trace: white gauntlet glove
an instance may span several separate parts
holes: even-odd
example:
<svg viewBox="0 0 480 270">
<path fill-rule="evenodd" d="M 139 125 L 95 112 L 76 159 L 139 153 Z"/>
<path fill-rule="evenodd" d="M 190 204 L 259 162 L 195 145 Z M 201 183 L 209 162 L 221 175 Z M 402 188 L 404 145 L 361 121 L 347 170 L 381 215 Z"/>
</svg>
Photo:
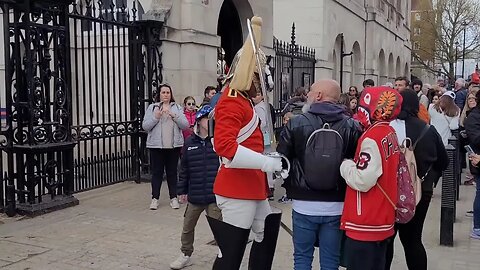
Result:
<svg viewBox="0 0 480 270">
<path fill-rule="evenodd" d="M 279 158 L 269 157 L 265 156 L 265 160 L 261 169 L 263 172 L 270 173 L 278 172 L 282 171 L 282 162 L 281 158 Z"/>
<path fill-rule="evenodd" d="M 270 157 L 254 151 L 243 146 L 239 145 L 232 161 L 224 158 L 223 159 L 226 168 L 251 169 L 259 169 L 264 172 L 271 173 L 278 172 L 282 171 L 282 162 L 280 158 Z"/>
</svg>

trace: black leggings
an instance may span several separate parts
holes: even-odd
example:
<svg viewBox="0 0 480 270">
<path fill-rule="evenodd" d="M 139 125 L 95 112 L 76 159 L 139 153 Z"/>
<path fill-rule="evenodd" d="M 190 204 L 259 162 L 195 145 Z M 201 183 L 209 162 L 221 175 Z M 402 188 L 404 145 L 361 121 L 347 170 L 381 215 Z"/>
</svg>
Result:
<svg viewBox="0 0 480 270">
<path fill-rule="evenodd" d="M 150 155 L 150 168 L 152 176 L 151 184 L 152 188 L 152 198 L 159 199 L 161 185 L 163 180 L 164 170 L 166 170 L 167 181 L 169 192 L 170 199 L 177 197 L 177 170 L 179 157 L 181 148 L 165 149 L 154 149 L 149 149 Z"/>
<path fill-rule="evenodd" d="M 382 241 L 375 241 L 371 242 L 359 241 L 347 237 L 345 241 L 345 250 L 346 268 L 349 270 L 384 270 L 386 253 L 387 248 L 389 239 Z"/>
<path fill-rule="evenodd" d="M 408 269 L 413 270 L 427 270 L 427 254 L 422 242 L 422 235 L 424 223 L 431 199 L 432 195 L 433 194 L 423 193 L 420 201 L 416 208 L 414 216 L 411 221 L 405 224 L 396 224 L 396 232 L 398 231 L 401 243 L 404 248 L 405 256 Z M 390 242 L 388 246 L 387 252 L 386 265 L 385 269 L 390 269 L 394 253 L 394 242 L 395 234 Z"/>
</svg>

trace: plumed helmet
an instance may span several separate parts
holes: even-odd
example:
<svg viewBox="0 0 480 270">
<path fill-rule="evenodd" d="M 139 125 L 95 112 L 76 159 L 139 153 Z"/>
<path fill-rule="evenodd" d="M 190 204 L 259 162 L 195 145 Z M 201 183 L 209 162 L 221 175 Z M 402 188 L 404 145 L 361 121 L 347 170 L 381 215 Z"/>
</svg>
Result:
<svg viewBox="0 0 480 270">
<path fill-rule="evenodd" d="M 258 49 L 260 57 L 260 67 L 257 67 L 256 58 L 249 34 L 243 46 L 237 53 L 234 58 L 226 79 L 231 79 L 230 88 L 240 91 L 249 91 L 253 80 L 254 73 L 264 72 L 266 64 L 266 55 L 259 49 Z M 255 35 L 256 48 L 260 48 L 261 34 L 261 28 L 263 23 L 262 18 L 254 16 L 251 21 L 253 34 Z"/>
</svg>

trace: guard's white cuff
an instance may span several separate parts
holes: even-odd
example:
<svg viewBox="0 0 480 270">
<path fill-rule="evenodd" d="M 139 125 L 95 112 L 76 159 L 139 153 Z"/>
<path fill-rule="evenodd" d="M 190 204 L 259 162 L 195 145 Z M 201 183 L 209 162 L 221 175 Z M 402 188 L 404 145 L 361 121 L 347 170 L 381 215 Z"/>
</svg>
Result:
<svg viewBox="0 0 480 270">
<path fill-rule="evenodd" d="M 234 160 L 230 160 L 223 158 L 223 162 L 226 168 L 251 169 L 261 169 L 266 161 L 267 157 L 260 153 L 254 151 L 245 147 L 238 145 L 238 147 L 233 159 Z"/>
</svg>

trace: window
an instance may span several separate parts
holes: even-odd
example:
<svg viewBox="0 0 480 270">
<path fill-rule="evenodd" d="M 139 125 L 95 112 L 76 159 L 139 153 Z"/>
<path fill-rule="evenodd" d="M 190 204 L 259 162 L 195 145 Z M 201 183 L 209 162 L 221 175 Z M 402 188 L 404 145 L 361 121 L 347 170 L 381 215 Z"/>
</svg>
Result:
<svg viewBox="0 0 480 270">
<path fill-rule="evenodd" d="M 414 30 L 414 36 L 417 36 L 421 34 L 421 28 L 415 27 L 417 28 L 412 29 Z"/>
<path fill-rule="evenodd" d="M 421 14 L 419 13 L 415 13 L 415 19 L 416 21 L 420 21 L 421 19 Z"/>
<path fill-rule="evenodd" d="M 413 45 L 413 49 L 416 50 L 420 50 L 420 46 L 418 42 L 414 42 Z"/>
</svg>

